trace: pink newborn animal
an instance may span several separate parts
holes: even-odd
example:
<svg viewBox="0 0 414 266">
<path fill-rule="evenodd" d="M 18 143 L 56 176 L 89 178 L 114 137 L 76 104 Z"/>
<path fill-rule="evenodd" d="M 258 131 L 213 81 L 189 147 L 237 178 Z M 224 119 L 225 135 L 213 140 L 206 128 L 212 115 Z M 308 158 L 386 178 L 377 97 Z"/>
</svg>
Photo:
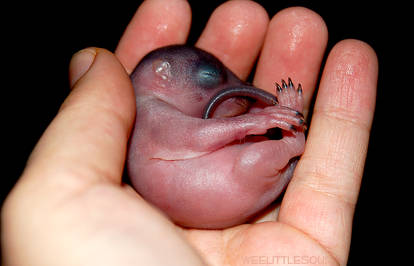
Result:
<svg viewBox="0 0 414 266">
<path fill-rule="evenodd" d="M 159 48 L 145 56 L 131 75 L 136 97 L 137 113 L 135 127 L 131 137 L 127 161 L 128 174 L 134 187 L 142 197 L 163 211 L 176 223 L 186 227 L 203 228 L 224 228 L 246 222 L 276 199 L 287 185 L 292 175 L 297 159 L 303 152 L 305 145 L 302 90 L 299 84 L 297 90 L 290 79 L 286 82 L 282 80 L 282 86 L 277 85 L 276 97 L 266 91 L 255 88 L 241 81 L 214 56 L 197 48 L 179 45 Z M 278 136 L 274 136 L 275 128 L 281 129 Z"/>
</svg>

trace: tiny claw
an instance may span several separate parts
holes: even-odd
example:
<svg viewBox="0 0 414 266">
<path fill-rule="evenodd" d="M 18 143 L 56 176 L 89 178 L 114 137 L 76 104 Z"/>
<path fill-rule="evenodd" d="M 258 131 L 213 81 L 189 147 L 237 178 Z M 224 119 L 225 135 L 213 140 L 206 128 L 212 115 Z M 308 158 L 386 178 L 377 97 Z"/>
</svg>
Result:
<svg viewBox="0 0 414 266">
<path fill-rule="evenodd" d="M 304 118 L 304 116 L 301 112 L 297 111 L 296 112 L 296 116 L 303 118 Z"/>
<path fill-rule="evenodd" d="M 288 85 L 290 88 L 294 88 L 294 85 L 290 77 L 288 77 Z"/>
<path fill-rule="evenodd" d="M 298 86 L 297 90 L 300 96 L 303 92 L 301 84 L 298 84 Z"/>
<path fill-rule="evenodd" d="M 306 131 L 308 128 L 307 124 L 304 120 L 304 124 L 303 122 L 302 127 L 303 131 Z"/>
<path fill-rule="evenodd" d="M 287 83 L 286 84 L 285 80 L 282 79 L 281 82 L 282 80 L 282 86 L 284 89 L 288 88 Z"/>
<path fill-rule="evenodd" d="M 296 132 L 300 130 L 301 131 L 306 131 L 308 127 L 306 121 L 304 119 L 300 119 L 299 122 L 300 126 L 296 126 L 290 125 L 290 127 L 291 131 Z"/>
<path fill-rule="evenodd" d="M 276 82 L 275 81 L 276 88 L 278 92 L 281 92 L 282 90 L 281 86 Z"/>
</svg>

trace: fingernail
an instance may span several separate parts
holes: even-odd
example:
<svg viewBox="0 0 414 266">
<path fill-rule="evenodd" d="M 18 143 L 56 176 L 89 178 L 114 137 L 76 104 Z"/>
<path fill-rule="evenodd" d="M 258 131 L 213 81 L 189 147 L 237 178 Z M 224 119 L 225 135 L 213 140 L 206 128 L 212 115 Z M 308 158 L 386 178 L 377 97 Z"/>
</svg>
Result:
<svg viewBox="0 0 414 266">
<path fill-rule="evenodd" d="M 88 48 L 81 50 L 74 54 L 72 57 L 69 67 L 69 76 L 70 88 L 73 88 L 74 84 L 88 71 L 94 60 L 96 56 L 96 49 L 92 48 Z"/>
</svg>

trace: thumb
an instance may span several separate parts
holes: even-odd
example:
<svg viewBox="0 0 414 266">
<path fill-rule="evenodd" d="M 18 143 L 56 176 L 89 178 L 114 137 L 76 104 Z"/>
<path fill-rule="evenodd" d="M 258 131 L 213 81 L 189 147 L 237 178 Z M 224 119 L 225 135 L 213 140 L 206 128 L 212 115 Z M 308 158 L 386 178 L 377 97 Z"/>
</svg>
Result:
<svg viewBox="0 0 414 266">
<path fill-rule="evenodd" d="M 99 181 L 108 181 L 120 184 L 129 134 L 133 124 L 135 113 L 135 99 L 131 82 L 123 67 L 115 56 L 107 50 L 96 48 L 87 48 L 75 54 L 71 61 L 69 69 L 70 83 L 72 87 L 72 91 L 62 105 L 58 113 L 39 141 L 31 155 L 22 178 L 40 183 L 45 188 L 50 181 L 55 187 L 57 183 L 61 183 L 64 188 L 69 183 L 74 182 L 78 185 Z"/>
<path fill-rule="evenodd" d="M 69 67 L 69 77 L 70 87 L 73 88 L 74 84 L 85 74 L 92 64 L 93 63 L 97 53 L 97 49 L 93 48 L 87 48 L 82 50 L 81 50 L 74 54 L 72 57 Z"/>
</svg>

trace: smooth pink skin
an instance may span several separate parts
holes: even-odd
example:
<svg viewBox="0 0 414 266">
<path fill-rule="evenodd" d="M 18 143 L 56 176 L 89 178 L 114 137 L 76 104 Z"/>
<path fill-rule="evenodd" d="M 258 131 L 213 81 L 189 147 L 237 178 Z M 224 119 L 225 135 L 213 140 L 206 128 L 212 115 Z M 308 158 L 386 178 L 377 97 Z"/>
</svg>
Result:
<svg viewBox="0 0 414 266">
<path fill-rule="evenodd" d="M 127 145 L 135 117 L 135 104 L 130 80 L 124 69 L 129 73 L 147 52 L 163 45 L 184 42 L 190 25 L 191 11 L 186 0 L 147 0 L 141 6 L 122 37 L 116 52 L 122 64 L 109 52 L 98 49 L 88 49 L 76 54 L 71 61 L 70 72 L 72 91 L 32 153 L 23 174 L 2 207 L 1 226 L 3 265 L 153 265 L 244 265 L 247 259 L 275 258 L 279 255 L 290 261 L 300 258 L 320 258 L 323 265 L 346 265 L 351 238 L 354 210 L 358 197 L 374 110 L 378 63 L 375 53 L 370 46 L 358 40 L 343 40 L 330 49 L 324 68 L 320 69 L 327 39 L 327 31 L 322 19 L 310 10 L 298 7 L 281 10 L 269 21 L 266 12 L 255 1 L 229 0 L 215 10 L 196 45 L 214 54 L 240 77 L 246 78 L 261 50 L 254 83 L 257 87 L 274 91 L 274 77 L 286 77 L 286 73 L 296 73 L 290 78 L 303 84 L 305 103 L 304 109 L 308 109 L 319 76 L 320 79 L 305 149 L 282 201 L 279 212 L 274 208 L 258 221 L 221 230 L 185 229 L 175 226 L 122 181 Z M 93 64 L 85 74 L 82 70 L 89 68 L 83 64 L 92 60 L 86 56 L 93 53 Z"/>
<path fill-rule="evenodd" d="M 203 89 L 190 81 L 196 79 L 180 69 L 187 67 L 186 56 L 182 51 L 173 53 L 176 60 L 165 61 L 172 67 L 163 78 L 154 70 L 154 65 L 159 65 L 161 58 L 157 57 L 145 60 L 131 76 L 136 93 L 137 113 L 135 128 L 132 134 L 128 160 L 128 171 L 134 186 L 143 197 L 164 211 L 177 223 L 186 227 L 205 228 L 222 228 L 242 223 L 272 202 L 286 186 L 292 175 L 294 167 L 288 167 L 289 160 L 303 153 L 305 143 L 302 122 L 296 111 L 302 112 L 303 106 L 302 94 L 295 89 L 289 87 L 278 92 L 279 105 L 262 108 L 255 107 L 254 111 L 234 117 L 214 117 L 210 119 L 201 119 L 201 113 L 209 98 L 229 84 L 240 83 L 228 70 L 228 83 L 218 85 L 216 89 Z M 268 129 L 276 127 L 283 129 L 283 138 L 279 140 L 269 140 L 263 137 L 253 137 L 249 135 L 263 135 Z M 174 64 L 180 67 L 175 71 Z"/>
</svg>

